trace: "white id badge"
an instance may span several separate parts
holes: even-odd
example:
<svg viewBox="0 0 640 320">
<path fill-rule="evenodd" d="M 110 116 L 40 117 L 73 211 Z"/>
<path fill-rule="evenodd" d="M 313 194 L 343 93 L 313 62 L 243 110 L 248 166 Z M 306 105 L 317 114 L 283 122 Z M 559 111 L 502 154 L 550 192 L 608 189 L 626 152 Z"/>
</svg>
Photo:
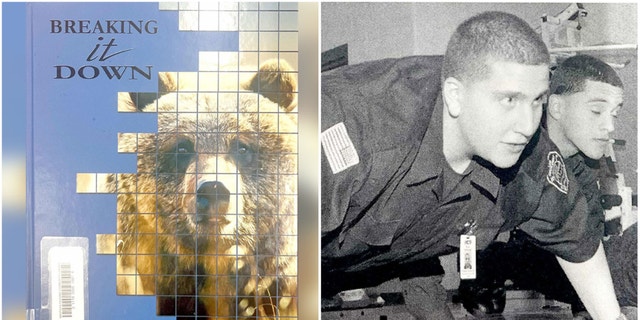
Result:
<svg viewBox="0 0 640 320">
<path fill-rule="evenodd" d="M 460 279 L 475 279 L 477 270 L 476 257 L 476 237 L 473 235 L 460 235 L 460 250 L 459 254 L 460 270 Z"/>
</svg>

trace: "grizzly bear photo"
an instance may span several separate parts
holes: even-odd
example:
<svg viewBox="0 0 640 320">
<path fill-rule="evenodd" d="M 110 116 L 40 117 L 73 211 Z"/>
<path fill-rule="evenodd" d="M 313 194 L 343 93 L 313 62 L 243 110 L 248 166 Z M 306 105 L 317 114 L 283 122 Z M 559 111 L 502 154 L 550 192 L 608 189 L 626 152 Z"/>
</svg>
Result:
<svg viewBox="0 0 640 320">
<path fill-rule="evenodd" d="M 199 83 L 181 73 L 160 73 L 158 94 L 128 93 L 119 95 L 119 111 L 140 112 L 158 112 L 158 133 L 120 134 L 119 151 L 137 153 L 137 173 L 109 175 L 106 184 L 109 191 L 117 194 L 117 230 L 116 241 L 118 294 L 155 295 L 157 299 L 157 315 L 175 315 L 179 319 L 201 318 L 218 319 L 265 319 L 297 317 L 297 101 L 297 83 L 289 65 L 284 60 L 273 60 L 264 63 L 250 79 L 225 89 L 221 82 L 218 91 L 202 91 Z"/>
</svg>

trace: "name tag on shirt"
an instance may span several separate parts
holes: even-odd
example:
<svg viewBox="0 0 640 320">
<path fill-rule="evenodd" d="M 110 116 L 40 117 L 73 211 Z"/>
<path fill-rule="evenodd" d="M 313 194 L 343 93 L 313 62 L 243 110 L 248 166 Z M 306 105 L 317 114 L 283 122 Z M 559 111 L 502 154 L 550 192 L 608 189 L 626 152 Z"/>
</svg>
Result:
<svg viewBox="0 0 640 320">
<path fill-rule="evenodd" d="M 460 266 L 460 278 L 464 280 L 469 279 L 475 279 L 477 271 L 476 256 L 476 237 L 473 235 L 468 235 L 464 234 L 460 236 L 460 243 L 459 260 Z"/>
</svg>

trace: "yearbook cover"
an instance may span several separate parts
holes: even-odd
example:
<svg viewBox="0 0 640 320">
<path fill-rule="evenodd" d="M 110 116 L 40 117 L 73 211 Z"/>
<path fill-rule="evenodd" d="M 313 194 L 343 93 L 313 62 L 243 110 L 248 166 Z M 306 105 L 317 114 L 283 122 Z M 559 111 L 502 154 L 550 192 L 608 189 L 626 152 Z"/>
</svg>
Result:
<svg viewBox="0 0 640 320">
<path fill-rule="evenodd" d="M 242 2 L 82 3 L 27 3 L 27 132 L 28 319 L 192 319 L 298 319 L 298 29 L 298 3 Z"/>
</svg>

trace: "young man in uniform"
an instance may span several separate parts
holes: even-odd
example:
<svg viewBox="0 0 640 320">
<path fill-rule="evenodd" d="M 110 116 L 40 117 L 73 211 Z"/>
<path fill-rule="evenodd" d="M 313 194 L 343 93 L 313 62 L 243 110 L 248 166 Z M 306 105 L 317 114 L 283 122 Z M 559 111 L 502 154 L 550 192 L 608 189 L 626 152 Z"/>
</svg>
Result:
<svg viewBox="0 0 640 320">
<path fill-rule="evenodd" d="M 505 199 L 503 183 L 524 179 L 538 185 L 537 194 L 524 194 L 518 202 L 537 206 L 542 194 L 551 194 L 556 189 L 537 174 L 547 168 L 547 155 L 553 145 L 540 139 L 530 148 L 527 144 L 536 134 L 548 88 L 549 54 L 538 34 L 525 22 L 513 15 L 497 12 L 488 12 L 470 18 L 459 26 L 450 41 L 443 62 L 439 56 L 384 60 L 342 68 L 324 75 L 322 79 L 322 231 L 322 296 L 327 297 L 341 290 L 377 284 L 395 277 L 400 279 L 407 308 L 416 319 L 453 319 L 446 305 L 446 292 L 440 283 L 442 270 L 437 257 L 456 251 L 463 235 L 474 234 L 478 250 L 486 247 L 500 231 L 516 222 L 526 224 L 533 220 L 520 214 L 514 219 L 500 213 Z M 611 288 L 600 293 L 598 303 L 589 299 L 603 319 L 617 319 L 620 312 Z M 526 146 L 532 159 L 527 172 L 506 170 L 518 162 Z M 549 221 L 541 238 L 573 227 Z M 567 204 L 566 193 L 558 189 L 555 200 Z M 565 170 L 561 160 L 556 168 Z"/>
<path fill-rule="evenodd" d="M 599 174 L 597 161 L 603 157 L 611 142 L 614 123 L 623 101 L 623 83 L 613 69 L 601 60 L 585 55 L 578 55 L 567 59 L 558 66 L 551 78 L 550 85 L 550 95 L 546 112 L 546 126 L 550 138 L 558 148 L 569 171 L 575 178 L 588 203 L 587 210 L 583 214 L 595 222 L 604 220 L 598 181 Z M 474 282 L 463 282 L 459 290 L 467 308 L 492 312 L 496 301 L 503 292 L 500 288 L 508 278 L 512 280 L 517 288 L 536 290 L 552 298 L 571 303 L 574 314 L 578 314 L 585 308 L 553 254 L 539 248 L 539 244 L 526 233 L 515 229 L 508 244 L 496 243 L 480 255 L 478 280 Z M 637 228 L 634 223 L 622 237 L 615 236 L 605 243 L 605 250 L 614 275 L 613 281 L 619 305 L 637 307 Z M 581 232 L 603 236 L 602 223 L 589 223 L 580 226 Z"/>
</svg>

